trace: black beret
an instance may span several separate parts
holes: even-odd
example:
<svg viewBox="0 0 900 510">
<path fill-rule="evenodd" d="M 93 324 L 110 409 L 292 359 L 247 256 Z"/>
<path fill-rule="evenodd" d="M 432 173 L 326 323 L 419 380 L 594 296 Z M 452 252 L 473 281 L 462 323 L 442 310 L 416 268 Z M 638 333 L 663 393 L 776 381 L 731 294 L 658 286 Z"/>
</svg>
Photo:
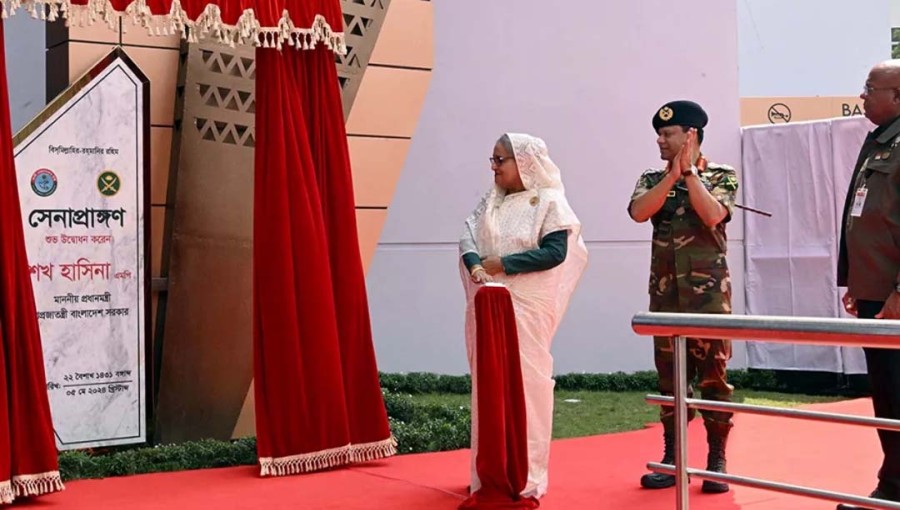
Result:
<svg viewBox="0 0 900 510">
<path fill-rule="evenodd" d="M 652 121 L 653 128 L 656 131 L 663 127 L 675 125 L 700 129 L 704 128 L 708 122 L 708 118 L 707 114 L 700 105 L 694 102 L 685 100 L 677 100 L 664 104 L 654 115 Z"/>
</svg>

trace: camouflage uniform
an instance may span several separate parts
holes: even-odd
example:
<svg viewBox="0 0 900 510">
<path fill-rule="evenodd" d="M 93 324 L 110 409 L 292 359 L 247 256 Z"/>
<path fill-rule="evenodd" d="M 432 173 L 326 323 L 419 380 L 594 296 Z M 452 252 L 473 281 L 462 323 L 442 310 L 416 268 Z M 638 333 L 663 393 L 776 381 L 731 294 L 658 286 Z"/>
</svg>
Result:
<svg viewBox="0 0 900 510">
<path fill-rule="evenodd" d="M 703 159 L 698 166 L 700 178 L 710 192 L 728 211 L 727 218 L 714 227 L 707 227 L 691 206 L 686 185 L 682 179 L 673 188 L 663 206 L 651 219 L 653 227 L 651 270 L 649 283 L 650 311 L 659 312 L 704 313 L 731 313 L 731 287 L 726 258 L 726 240 L 725 223 L 731 218 L 738 184 L 734 169 L 728 166 L 711 163 L 704 165 Z M 699 388 L 703 399 L 730 401 L 734 388 L 726 382 L 726 364 L 731 355 L 731 341 L 688 338 L 688 377 L 690 382 L 699 376 Z M 654 355 L 658 376 L 659 391 L 665 395 L 673 395 L 673 367 L 674 356 L 671 337 L 654 337 Z M 657 185 L 665 175 L 665 170 L 649 169 L 638 180 L 631 201 Z M 730 429 L 732 413 L 701 411 L 708 426 Z M 660 417 L 663 424 L 671 426 L 674 420 L 673 407 L 662 407 Z M 691 409 L 690 419 L 695 415 Z"/>
</svg>

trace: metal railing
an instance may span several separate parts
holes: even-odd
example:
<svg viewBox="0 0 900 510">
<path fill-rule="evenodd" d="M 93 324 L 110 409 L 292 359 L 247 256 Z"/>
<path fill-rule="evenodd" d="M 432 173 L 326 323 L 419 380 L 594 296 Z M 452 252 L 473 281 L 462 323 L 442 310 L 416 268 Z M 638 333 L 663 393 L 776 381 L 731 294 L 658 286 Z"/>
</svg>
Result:
<svg viewBox="0 0 900 510">
<path fill-rule="evenodd" d="M 642 312 L 632 318 L 632 329 L 639 335 L 673 337 L 674 359 L 674 397 L 648 395 L 646 399 L 651 405 L 673 405 L 675 418 L 675 464 L 647 463 L 651 471 L 676 475 L 676 510 L 689 509 L 688 476 L 779 492 L 862 506 L 880 510 L 900 510 L 900 503 L 754 478 L 695 469 L 687 466 L 687 422 L 688 408 L 741 413 L 747 413 L 862 426 L 900 431 L 900 420 L 895 420 L 792 409 L 787 409 L 687 398 L 687 338 L 726 339 L 804 344 L 884 348 L 900 349 L 900 320 L 806 318 L 707 314 L 655 313 Z"/>
</svg>

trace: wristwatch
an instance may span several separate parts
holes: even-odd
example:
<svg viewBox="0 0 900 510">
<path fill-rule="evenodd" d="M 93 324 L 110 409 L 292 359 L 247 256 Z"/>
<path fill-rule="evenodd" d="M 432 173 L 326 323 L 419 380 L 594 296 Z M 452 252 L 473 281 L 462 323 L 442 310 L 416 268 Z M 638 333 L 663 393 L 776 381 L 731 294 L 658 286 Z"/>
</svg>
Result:
<svg viewBox="0 0 900 510">
<path fill-rule="evenodd" d="M 695 165 L 691 165 L 691 167 L 687 170 L 687 174 L 697 176 L 698 174 L 698 169 Z"/>
</svg>

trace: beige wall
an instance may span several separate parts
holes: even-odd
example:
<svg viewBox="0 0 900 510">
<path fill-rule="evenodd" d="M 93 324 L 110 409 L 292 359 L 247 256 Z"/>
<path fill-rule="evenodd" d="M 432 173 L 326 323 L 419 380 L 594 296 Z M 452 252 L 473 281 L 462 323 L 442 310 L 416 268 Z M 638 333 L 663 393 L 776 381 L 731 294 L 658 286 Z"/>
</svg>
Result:
<svg viewBox="0 0 900 510">
<path fill-rule="evenodd" d="M 431 2 L 419 0 L 392 0 L 369 62 L 347 120 L 348 141 L 353 172 L 361 253 L 364 266 L 367 271 L 375 251 L 387 214 L 425 98 L 433 65 L 433 8 Z"/>
</svg>

